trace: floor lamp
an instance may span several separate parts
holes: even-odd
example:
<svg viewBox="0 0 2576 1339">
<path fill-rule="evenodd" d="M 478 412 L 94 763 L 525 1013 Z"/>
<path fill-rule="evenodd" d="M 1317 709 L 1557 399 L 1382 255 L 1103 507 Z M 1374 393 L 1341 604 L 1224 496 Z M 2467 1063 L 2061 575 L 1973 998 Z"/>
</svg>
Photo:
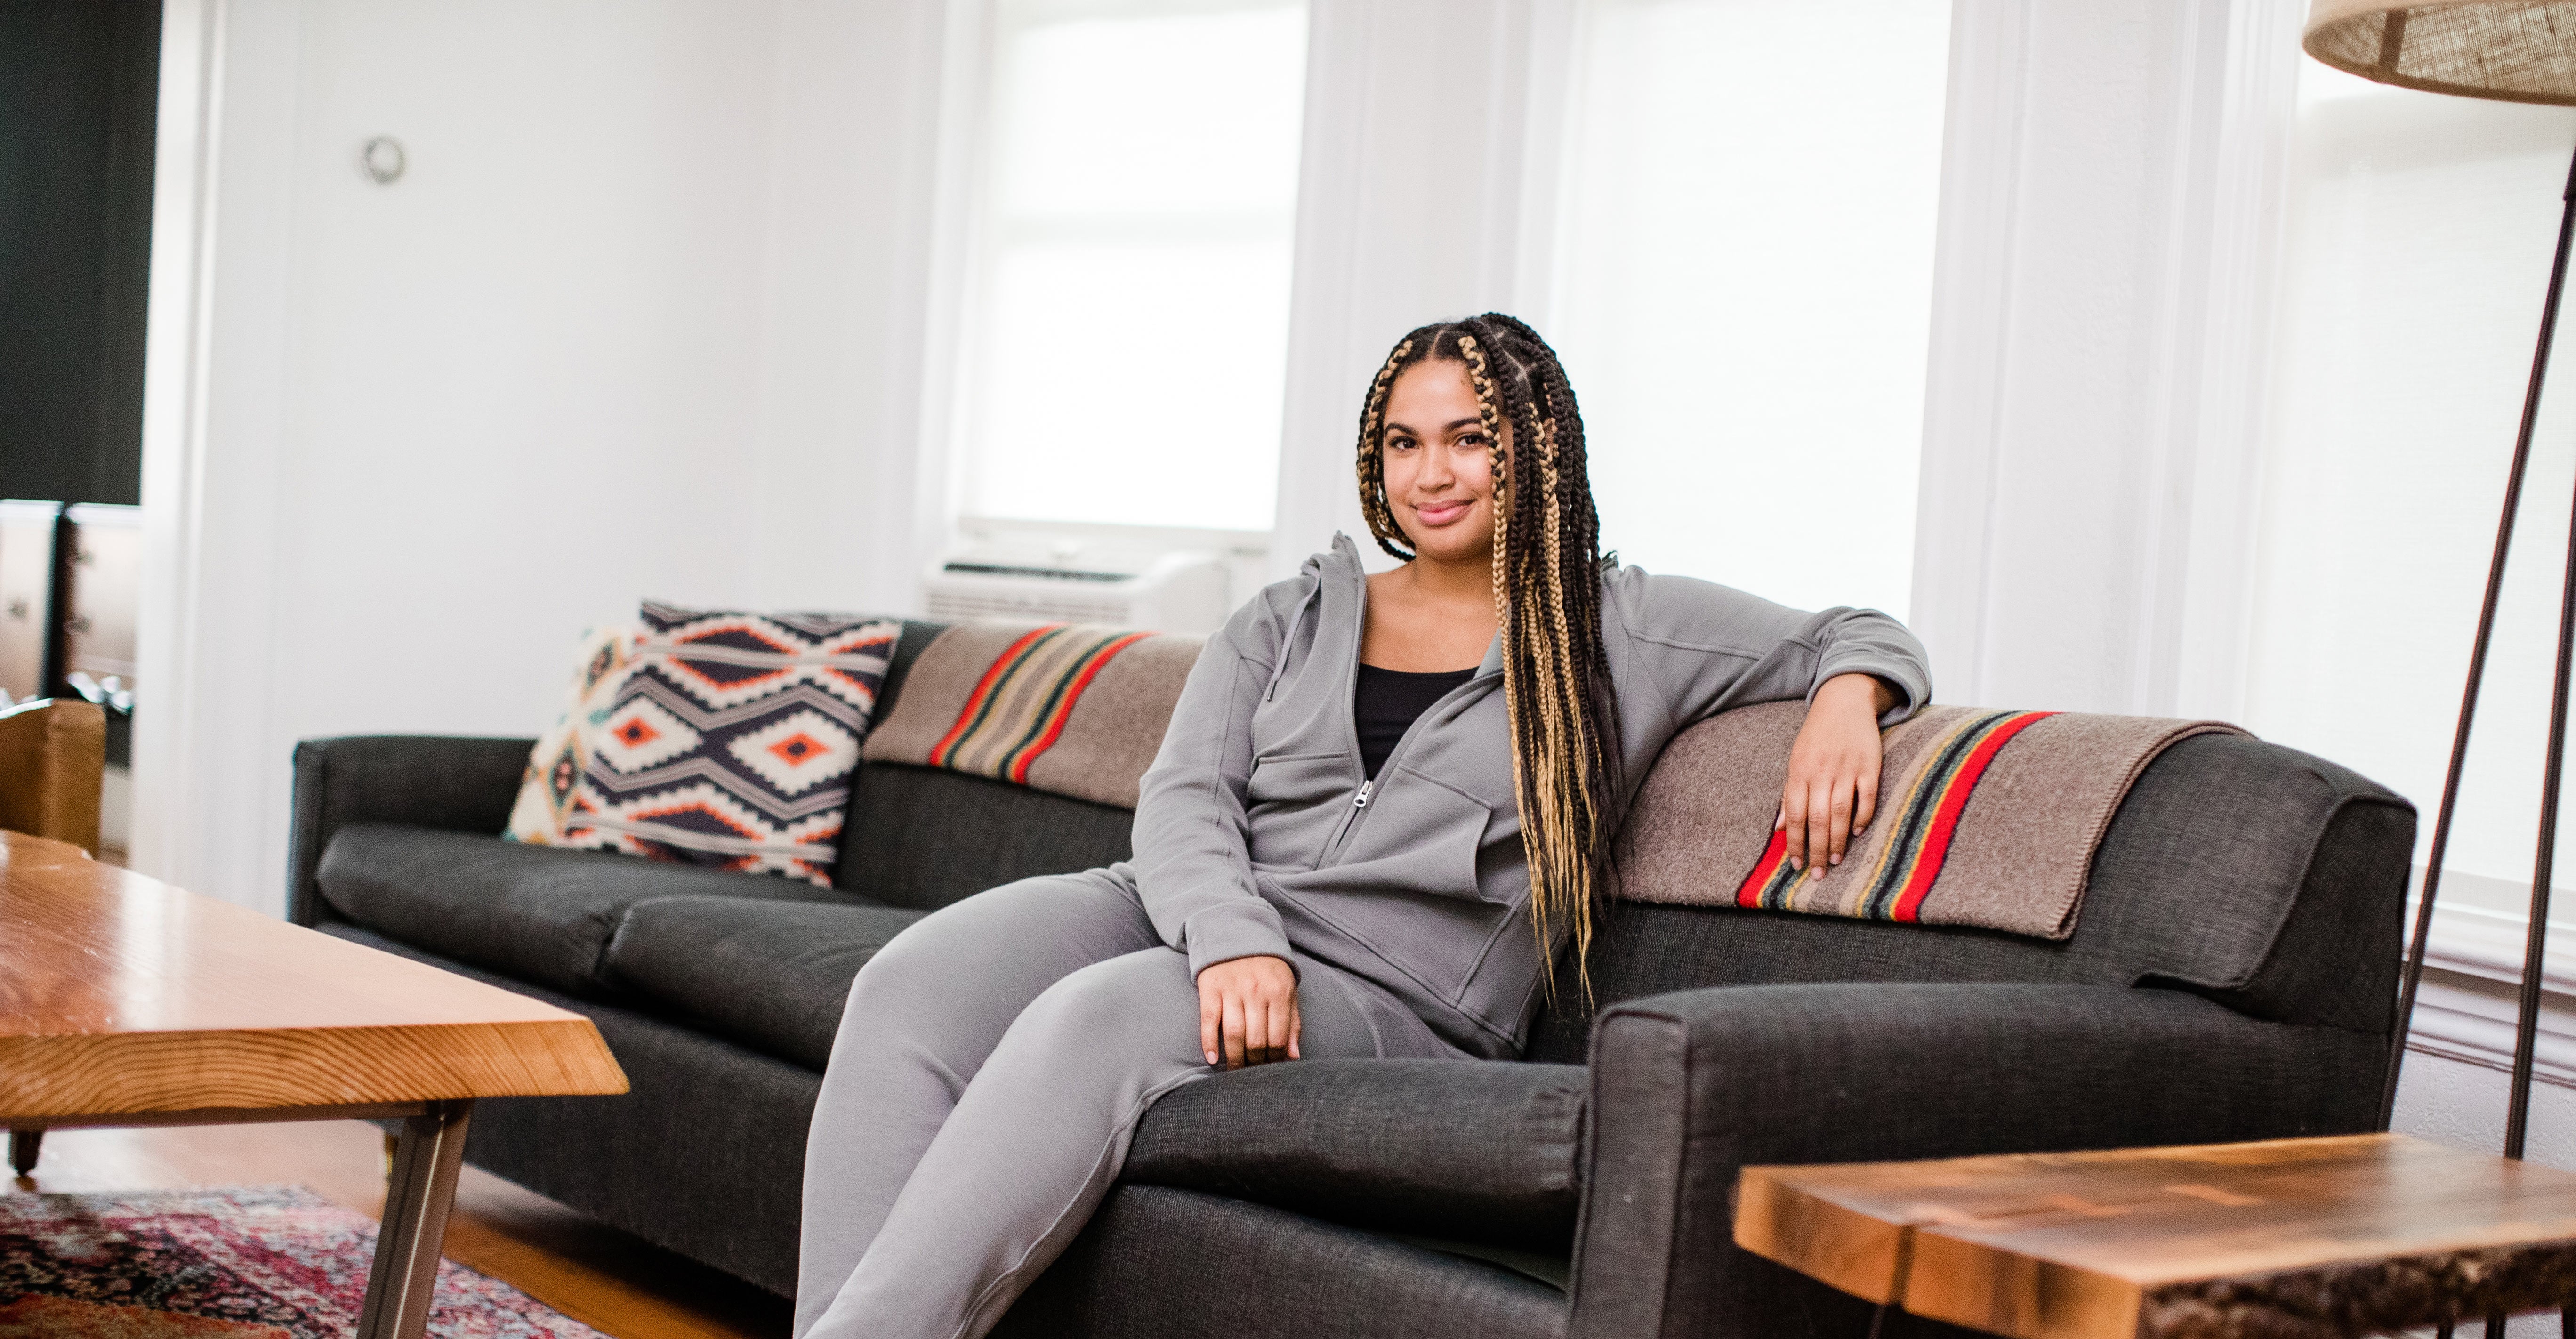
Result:
<svg viewBox="0 0 2576 1339">
<path fill-rule="evenodd" d="M 2439 93 L 2509 101 L 2576 106 L 2576 0 L 2430 0 L 2393 6 L 2381 0 L 2314 0 L 2303 39 L 2306 52 L 2329 65 L 2378 82 Z M 2526 395 L 2406 964 L 2399 1011 L 2382 1102 L 2382 1127 L 2391 1113 L 2486 662 L 2569 263 L 2571 232 L 2576 232 L 2576 160 L 2572 162 Z M 2571 655 L 2576 639 L 2576 527 L 2572 525 L 2557 636 L 2554 685 L 2518 1014 L 2505 1154 L 2520 1159 L 2525 1147 L 2570 689 Z"/>
</svg>

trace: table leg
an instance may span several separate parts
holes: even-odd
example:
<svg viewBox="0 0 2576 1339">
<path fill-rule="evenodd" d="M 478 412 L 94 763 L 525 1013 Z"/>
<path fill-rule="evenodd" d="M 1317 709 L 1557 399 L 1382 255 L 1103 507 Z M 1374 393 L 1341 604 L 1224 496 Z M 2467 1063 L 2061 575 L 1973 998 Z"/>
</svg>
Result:
<svg viewBox="0 0 2576 1339">
<path fill-rule="evenodd" d="M 22 1130 L 12 1129 L 9 1135 L 9 1156 L 11 1167 L 18 1176 L 30 1175 L 38 1162 L 44 1131 L 40 1129 Z"/>
<path fill-rule="evenodd" d="M 386 1206 L 356 1339 L 419 1339 L 424 1330 L 473 1103 L 469 1100 L 434 1103 L 429 1113 L 404 1119 L 388 1180 Z"/>
</svg>

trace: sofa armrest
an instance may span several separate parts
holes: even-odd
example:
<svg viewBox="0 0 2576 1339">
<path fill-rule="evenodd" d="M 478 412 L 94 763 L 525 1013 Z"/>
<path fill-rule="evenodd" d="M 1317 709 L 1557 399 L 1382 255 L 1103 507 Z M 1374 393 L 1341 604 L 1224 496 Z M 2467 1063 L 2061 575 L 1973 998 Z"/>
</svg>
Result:
<svg viewBox="0 0 2576 1339">
<path fill-rule="evenodd" d="M 294 751 L 294 796 L 289 895 L 289 918 L 299 925 L 313 925 L 322 909 L 316 875 L 332 834 L 351 824 L 379 823 L 498 836 L 505 828 L 535 740 L 436 736 L 355 736 L 300 741 Z"/>
<path fill-rule="evenodd" d="M 2185 992 L 2084 985 L 1988 984 L 1826 984 L 1699 989 L 1632 1001 L 1604 1011 L 1592 1044 L 1591 1134 L 1576 1257 L 1570 1338 L 1859 1332 L 1869 1321 L 1862 1303 L 1736 1248 L 1731 1234 L 1735 1184 L 1741 1166 L 1916 1159 L 2007 1152 L 2200 1143 L 2372 1129 L 2386 1039 L 2366 1032 L 2265 1022 Z"/>
<path fill-rule="evenodd" d="M 105 717 L 100 707 L 78 699 L 39 699 L 0 709 L 0 828 L 74 844 L 95 856 L 100 846 L 101 791 L 105 754 Z"/>
</svg>

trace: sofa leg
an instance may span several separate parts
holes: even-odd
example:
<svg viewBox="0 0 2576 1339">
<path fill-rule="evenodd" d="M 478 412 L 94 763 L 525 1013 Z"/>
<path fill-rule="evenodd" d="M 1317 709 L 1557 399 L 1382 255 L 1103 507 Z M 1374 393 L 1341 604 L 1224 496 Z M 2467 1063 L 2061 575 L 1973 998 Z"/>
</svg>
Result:
<svg viewBox="0 0 2576 1339">
<path fill-rule="evenodd" d="M 10 1131 L 9 1148 L 10 1163 L 16 1175 L 23 1176 L 30 1174 L 38 1163 L 43 1135 L 43 1130 L 14 1130 Z"/>
</svg>

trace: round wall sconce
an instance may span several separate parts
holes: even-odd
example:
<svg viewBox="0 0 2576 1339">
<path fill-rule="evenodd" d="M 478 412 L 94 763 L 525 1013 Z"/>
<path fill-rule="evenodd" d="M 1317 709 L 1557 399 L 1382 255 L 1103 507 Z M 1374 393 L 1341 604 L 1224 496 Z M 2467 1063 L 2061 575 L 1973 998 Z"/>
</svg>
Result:
<svg viewBox="0 0 2576 1339">
<path fill-rule="evenodd" d="M 391 136 L 380 135 L 367 140 L 361 148 L 360 165 L 367 176 L 378 185 L 390 185 L 402 177 L 407 168 L 407 154 L 401 143 Z"/>
</svg>

